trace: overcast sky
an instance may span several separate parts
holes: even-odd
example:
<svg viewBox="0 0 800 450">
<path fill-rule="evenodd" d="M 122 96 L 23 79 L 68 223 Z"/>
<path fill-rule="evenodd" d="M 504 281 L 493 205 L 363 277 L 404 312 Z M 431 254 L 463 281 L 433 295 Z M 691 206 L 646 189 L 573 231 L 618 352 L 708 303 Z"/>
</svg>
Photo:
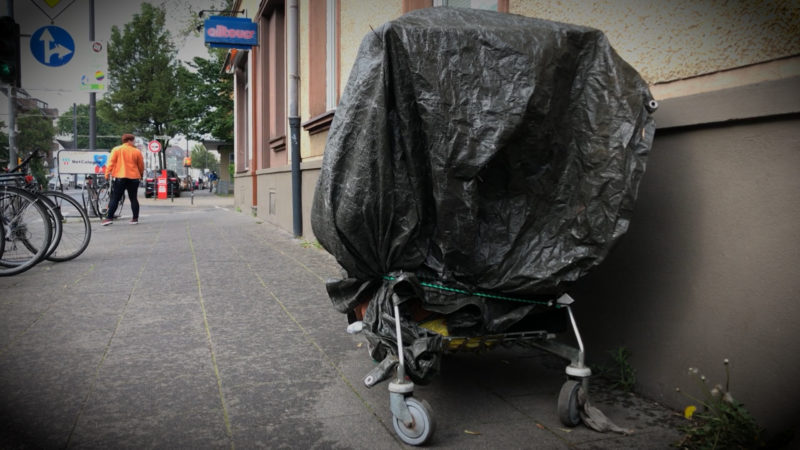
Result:
<svg viewBox="0 0 800 450">
<path fill-rule="evenodd" d="M 49 107 L 57 109 L 62 114 L 72 108 L 72 103 L 89 104 L 89 94 L 80 90 L 81 75 L 85 72 L 85 58 L 89 52 L 90 0 L 14 0 L 13 5 L 13 16 L 20 26 L 21 40 L 22 88 L 33 97 L 48 103 Z M 190 17 L 189 4 L 191 4 L 195 14 L 202 8 L 210 8 L 213 0 L 150 0 L 153 5 L 165 4 L 167 11 L 167 24 L 179 53 L 177 58 L 187 61 L 196 56 L 209 57 L 201 34 L 183 39 L 178 36 Z M 64 65 L 53 67 L 42 64 L 35 58 L 31 49 L 31 36 L 43 26 L 54 25 L 65 30 L 74 41 L 75 52 L 71 60 Z M 122 29 L 140 10 L 141 0 L 94 0 L 95 40 L 105 43 L 111 38 L 111 26 L 115 25 Z M 0 119 L 8 125 L 8 106 L 6 96 L 0 94 Z M 6 7 L 8 0 L 0 0 L 0 15 L 7 15 Z M 57 3 L 54 8 L 47 4 Z M 101 98 L 102 94 L 98 92 L 97 99 Z"/>
</svg>

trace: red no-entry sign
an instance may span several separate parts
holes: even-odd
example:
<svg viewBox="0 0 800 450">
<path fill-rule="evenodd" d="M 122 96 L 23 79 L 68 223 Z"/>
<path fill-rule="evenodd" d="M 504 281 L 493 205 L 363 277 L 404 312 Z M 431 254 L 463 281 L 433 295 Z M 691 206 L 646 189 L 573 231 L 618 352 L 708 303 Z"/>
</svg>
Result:
<svg viewBox="0 0 800 450">
<path fill-rule="evenodd" d="M 160 152 L 161 149 L 161 145 L 159 141 L 155 140 L 151 140 L 148 144 L 148 148 L 150 152 L 156 153 Z"/>
</svg>

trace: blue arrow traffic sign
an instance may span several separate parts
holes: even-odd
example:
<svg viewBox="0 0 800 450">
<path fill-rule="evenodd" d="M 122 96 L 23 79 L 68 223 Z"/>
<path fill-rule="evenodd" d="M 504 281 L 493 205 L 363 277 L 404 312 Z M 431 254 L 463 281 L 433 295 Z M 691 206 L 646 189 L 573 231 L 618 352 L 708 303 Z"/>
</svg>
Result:
<svg viewBox="0 0 800 450">
<path fill-rule="evenodd" d="M 31 35 L 30 42 L 31 51 L 36 60 L 45 65 L 53 67 L 61 66 L 67 63 L 72 59 L 75 49 L 74 41 L 68 32 L 62 28 L 52 25 L 39 28 Z"/>
</svg>

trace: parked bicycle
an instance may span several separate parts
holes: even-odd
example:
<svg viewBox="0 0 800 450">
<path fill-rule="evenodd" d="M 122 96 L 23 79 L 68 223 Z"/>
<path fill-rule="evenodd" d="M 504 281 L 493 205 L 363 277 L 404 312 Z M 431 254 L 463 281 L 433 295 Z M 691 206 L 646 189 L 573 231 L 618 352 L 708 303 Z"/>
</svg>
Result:
<svg viewBox="0 0 800 450">
<path fill-rule="evenodd" d="M 0 257 L 0 276 L 21 273 L 44 259 L 56 262 L 71 260 L 80 255 L 88 246 L 91 236 L 91 226 L 87 212 L 77 200 L 65 193 L 57 191 L 43 191 L 31 174 L 27 172 L 31 159 L 40 155 L 34 151 L 27 159 L 8 173 L 0 174 L 0 213 L 3 230 Z"/>
<path fill-rule="evenodd" d="M 0 185 L 0 220 L 3 226 L 3 251 L 0 257 L 0 276 L 12 275 L 23 272 L 34 266 L 44 258 L 54 237 L 50 212 L 45 207 L 45 201 L 41 198 L 28 193 L 21 189 L 7 185 Z"/>
<path fill-rule="evenodd" d="M 82 194 L 83 198 L 84 207 L 87 211 L 91 211 L 92 215 L 102 219 L 106 217 L 111 197 L 112 189 L 112 184 L 104 177 L 100 175 L 88 175 L 85 180 L 84 185 L 85 195 Z M 124 203 L 124 195 L 118 204 L 114 217 L 120 217 Z"/>
</svg>

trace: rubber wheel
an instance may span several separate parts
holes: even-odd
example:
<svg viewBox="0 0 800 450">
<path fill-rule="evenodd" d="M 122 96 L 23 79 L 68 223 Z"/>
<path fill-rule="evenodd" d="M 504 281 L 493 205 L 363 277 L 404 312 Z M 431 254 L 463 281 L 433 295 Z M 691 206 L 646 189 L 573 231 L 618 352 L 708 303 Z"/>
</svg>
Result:
<svg viewBox="0 0 800 450">
<path fill-rule="evenodd" d="M 430 405 L 425 401 L 419 401 L 412 397 L 407 397 L 405 401 L 413 419 L 413 423 L 411 427 L 407 427 L 395 416 L 393 416 L 393 423 L 395 431 L 401 440 L 407 444 L 412 445 L 422 445 L 428 441 L 433 435 L 435 428 L 435 423 L 432 416 Z"/>
<path fill-rule="evenodd" d="M 560 421 L 566 426 L 570 427 L 574 427 L 581 423 L 580 410 L 578 402 L 578 398 L 581 387 L 581 382 L 576 380 L 568 380 L 563 384 L 559 394 L 557 408 Z"/>
</svg>

